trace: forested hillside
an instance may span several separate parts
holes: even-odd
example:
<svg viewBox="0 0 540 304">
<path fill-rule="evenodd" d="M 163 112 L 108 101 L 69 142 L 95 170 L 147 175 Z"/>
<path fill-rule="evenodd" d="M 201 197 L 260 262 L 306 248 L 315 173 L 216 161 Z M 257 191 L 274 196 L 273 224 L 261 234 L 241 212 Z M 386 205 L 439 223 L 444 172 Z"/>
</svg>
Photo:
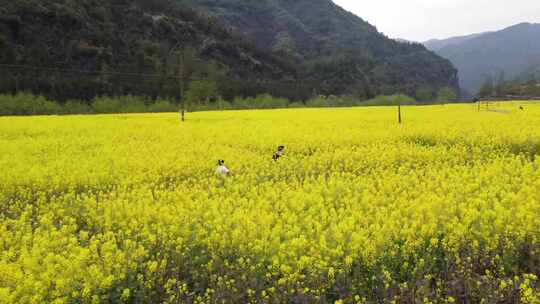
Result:
<svg viewBox="0 0 540 304">
<path fill-rule="evenodd" d="M 499 31 L 487 33 L 475 36 L 469 39 L 463 39 L 456 43 L 451 43 L 440 49 L 435 49 L 438 54 L 448 59 L 456 66 L 459 71 L 460 86 L 471 94 L 476 94 L 485 82 L 489 82 L 490 78 L 506 80 L 511 80 L 518 76 L 531 67 L 540 63 L 540 24 L 523 23 Z M 429 48 L 434 44 L 428 43 Z"/>
<path fill-rule="evenodd" d="M 330 0 L 291 1 L 277 0 L 250 1 L 232 0 L 134 0 L 53 0 L 0 0 L 0 61 L 2 72 L 0 78 L 0 92 L 28 90 L 63 100 L 71 98 L 89 99 L 98 95 L 144 94 L 154 97 L 165 96 L 178 96 L 182 90 L 178 79 L 184 72 L 191 76 L 212 80 L 218 83 L 220 96 L 231 98 L 237 95 L 251 95 L 265 91 L 292 99 L 307 98 L 313 95 L 350 95 L 362 100 L 381 94 L 429 92 L 434 97 L 439 89 L 446 87 L 457 89 L 456 71 L 448 61 L 427 50 L 420 44 L 402 43 L 389 39 L 377 31 L 375 27 L 337 6 Z M 261 81 L 272 81 L 272 85 L 259 85 Z M 185 66 L 180 75 L 180 65 Z"/>
<path fill-rule="evenodd" d="M 378 32 L 376 28 L 355 15 L 346 11 L 329 0 L 300 0 L 296 1 L 280 0 L 247 1 L 237 0 L 177 0 L 184 4 L 210 13 L 242 34 L 261 48 L 295 60 L 307 78 L 325 81 L 329 89 L 367 96 L 379 93 L 389 93 L 401 91 L 414 95 L 418 89 L 427 87 L 433 90 L 447 86 L 457 88 L 456 71 L 450 63 L 418 44 L 399 42 L 388 38 Z"/>
<path fill-rule="evenodd" d="M 533 98 L 537 99 L 540 95 L 540 64 L 529 67 L 522 72 L 516 77 L 515 77 L 510 80 L 506 80 L 503 78 L 494 79 L 492 76 L 488 76 L 484 82 L 477 95 L 481 97 L 488 98 L 498 97 L 501 98 L 514 98 L 516 97 Z"/>
<path fill-rule="evenodd" d="M 0 0 L 0 63 L 18 66 L 2 67 L 0 83 L 2 91 L 17 90 L 29 90 L 46 93 L 56 98 L 90 98 L 95 95 L 134 94 L 173 95 L 178 93 L 178 81 L 173 78 L 179 75 L 179 56 L 184 57 L 185 65 L 198 66 L 199 77 L 206 77 L 212 74 L 227 75 L 230 84 L 234 79 L 293 79 L 295 72 L 288 63 L 254 47 L 218 24 L 216 20 L 207 16 L 202 17 L 189 8 L 181 8 L 167 1 L 145 0 L 128 1 L 124 0 L 49 1 L 41 0 Z M 43 70 L 38 67 L 53 67 L 59 70 Z M 124 73 L 120 75 L 108 74 L 113 71 Z M 34 67 L 24 69 L 20 66 Z M 150 77 L 144 75 L 160 75 Z"/>
</svg>

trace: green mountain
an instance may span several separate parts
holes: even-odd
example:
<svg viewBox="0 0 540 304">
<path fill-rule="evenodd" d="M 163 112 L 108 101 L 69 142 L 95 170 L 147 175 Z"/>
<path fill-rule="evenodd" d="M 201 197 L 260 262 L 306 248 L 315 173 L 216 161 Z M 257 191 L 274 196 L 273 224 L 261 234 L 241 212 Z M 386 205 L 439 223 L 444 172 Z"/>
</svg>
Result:
<svg viewBox="0 0 540 304">
<path fill-rule="evenodd" d="M 460 86 L 471 94 L 476 94 L 487 78 L 499 78 L 503 76 L 508 79 L 518 76 L 525 70 L 540 63 L 540 24 L 522 23 L 499 31 L 486 33 L 460 39 L 451 38 L 445 41 L 446 45 L 438 49 L 431 43 L 426 43 L 427 46 L 433 48 L 439 55 L 450 60 L 457 68 L 459 72 Z"/>
<path fill-rule="evenodd" d="M 89 98 L 103 94 L 144 94 L 161 95 L 179 94 L 178 81 L 171 78 L 178 75 L 179 49 L 189 53 L 192 60 L 202 61 L 205 68 L 211 65 L 213 69 L 233 79 L 259 78 L 264 79 L 293 79 L 296 73 L 289 63 L 256 48 L 217 23 L 215 19 L 201 16 L 191 9 L 181 8 L 167 1 L 145 0 L 91 0 L 79 1 L 57 0 L 52 1 L 38 0 L 0 0 L 0 64 L 10 64 L 10 67 L 0 66 L 0 91 L 28 90 L 47 94 L 60 99 L 75 98 Z M 53 67 L 57 69 L 44 70 L 34 67 Z M 122 75 L 110 75 L 111 71 L 122 72 Z M 160 77 L 137 76 L 152 74 Z"/>
<path fill-rule="evenodd" d="M 223 96 L 248 95 L 263 91 L 296 99 L 315 94 L 348 94 L 367 99 L 376 95 L 401 92 L 413 95 L 420 90 L 434 92 L 443 87 L 458 88 L 457 73 L 451 64 L 419 44 L 397 42 L 382 35 L 375 27 L 327 0 L 131 0 L 0 0 L 0 65 L 0 92 L 25 90 L 43 93 L 58 99 L 79 98 L 89 99 L 97 95 L 146 94 L 155 97 L 177 95 L 181 92 L 179 81 L 173 78 L 179 75 L 180 49 L 187 54 L 192 76 L 219 78 L 219 89 Z M 273 85 L 259 86 L 258 80 L 275 81 Z M 45 70 L 39 67 L 51 67 Z"/>
<path fill-rule="evenodd" d="M 378 32 L 376 28 L 355 15 L 341 8 L 329 0 L 205 0 L 176 0 L 186 5 L 211 14 L 262 49 L 278 54 L 284 58 L 292 58 L 300 67 L 304 77 L 325 82 L 331 90 L 368 96 L 380 93 L 391 93 L 399 91 L 414 94 L 420 87 L 429 87 L 435 90 L 447 86 L 458 88 L 456 71 L 448 61 L 441 58 L 420 44 L 399 42 L 391 39 Z"/>
</svg>

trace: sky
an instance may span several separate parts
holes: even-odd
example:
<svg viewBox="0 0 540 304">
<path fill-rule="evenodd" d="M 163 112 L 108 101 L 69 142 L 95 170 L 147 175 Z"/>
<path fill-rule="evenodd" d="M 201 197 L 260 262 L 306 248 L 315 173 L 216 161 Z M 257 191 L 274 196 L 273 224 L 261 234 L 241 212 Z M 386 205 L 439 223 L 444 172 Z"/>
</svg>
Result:
<svg viewBox="0 0 540 304">
<path fill-rule="evenodd" d="M 332 0 L 337 4 L 347 10 L 352 12 L 377 27 L 379 31 L 392 38 L 399 38 L 421 42 L 434 38 L 438 39 L 502 29 L 515 24 L 525 22 L 540 23 L 540 0 L 406 0 Z"/>
</svg>

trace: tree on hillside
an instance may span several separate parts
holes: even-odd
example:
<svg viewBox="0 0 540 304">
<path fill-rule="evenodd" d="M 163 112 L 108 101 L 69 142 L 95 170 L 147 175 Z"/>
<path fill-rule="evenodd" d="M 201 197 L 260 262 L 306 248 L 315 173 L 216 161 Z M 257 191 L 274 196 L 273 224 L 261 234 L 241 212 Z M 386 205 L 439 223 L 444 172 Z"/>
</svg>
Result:
<svg viewBox="0 0 540 304">
<path fill-rule="evenodd" d="M 532 72 L 531 74 L 530 72 L 527 76 L 525 83 L 529 85 L 533 85 L 537 84 L 537 80 L 536 73 Z"/>
<path fill-rule="evenodd" d="M 184 96 L 184 100 L 186 103 L 186 109 L 191 109 L 196 104 L 202 104 L 209 101 L 209 99 L 218 97 L 219 93 L 218 79 L 226 73 L 226 70 L 220 68 L 217 63 L 210 61 L 202 61 L 198 53 L 193 49 L 185 49 L 182 55 L 184 72 L 183 76 L 188 86 Z"/>
<path fill-rule="evenodd" d="M 296 44 L 295 42 L 288 32 L 285 31 L 280 33 L 276 36 L 276 41 L 274 45 L 272 47 L 272 51 L 277 54 L 284 56 L 293 57 L 296 52 Z"/>
<path fill-rule="evenodd" d="M 493 78 L 491 74 L 487 74 L 489 75 L 486 75 L 484 83 L 481 88 L 478 94 L 482 97 L 489 97 L 493 95 L 494 87 L 494 83 Z"/>
<path fill-rule="evenodd" d="M 453 89 L 449 87 L 444 87 L 439 90 L 437 100 L 440 102 L 449 102 L 457 99 L 459 97 L 458 96 L 454 89 Z"/>
<path fill-rule="evenodd" d="M 188 89 L 185 94 L 186 107 L 188 110 L 193 108 L 193 105 L 198 104 L 202 104 L 206 102 L 211 98 L 217 97 L 218 93 L 218 87 L 216 82 L 212 80 L 195 80 L 190 83 Z"/>
<path fill-rule="evenodd" d="M 420 101 L 430 101 L 432 100 L 434 96 L 433 91 L 430 87 L 426 86 L 423 86 L 416 90 L 416 99 Z"/>
<path fill-rule="evenodd" d="M 497 77 L 497 82 L 495 86 L 495 90 L 496 96 L 500 97 L 504 95 L 505 87 L 506 85 L 505 74 L 504 70 L 502 70 L 498 72 Z"/>
<path fill-rule="evenodd" d="M 169 12 L 175 9 L 176 5 L 173 1 L 169 0 L 134 0 L 133 2 L 139 5 L 142 9 L 146 11 L 157 12 Z"/>
</svg>

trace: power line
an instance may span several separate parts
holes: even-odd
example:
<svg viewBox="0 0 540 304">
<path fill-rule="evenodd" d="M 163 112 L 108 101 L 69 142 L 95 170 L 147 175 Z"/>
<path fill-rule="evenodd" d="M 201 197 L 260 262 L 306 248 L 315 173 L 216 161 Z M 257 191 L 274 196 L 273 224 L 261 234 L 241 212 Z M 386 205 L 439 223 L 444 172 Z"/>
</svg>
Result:
<svg viewBox="0 0 540 304">
<path fill-rule="evenodd" d="M 158 78 L 163 79 L 163 78 L 179 80 L 181 77 L 177 75 L 171 75 L 139 73 L 108 71 L 94 71 L 75 69 L 58 68 L 54 67 L 35 66 L 16 64 L 0 64 L 0 67 L 11 69 L 30 70 L 44 71 L 51 72 L 72 73 L 92 75 L 115 76 L 125 76 L 141 78 Z M 230 78 L 229 81 L 263 85 L 293 85 L 302 87 L 311 86 L 317 86 L 321 84 L 320 82 L 314 80 L 300 79 L 282 80 L 254 79 L 250 80 L 235 78 Z M 208 78 L 189 76 L 191 77 L 184 77 L 184 80 L 190 81 L 197 81 L 208 80 Z"/>
<path fill-rule="evenodd" d="M 31 66 L 26 65 L 4 64 L 0 64 L 0 67 L 19 69 L 38 70 L 54 72 L 75 73 L 83 74 L 102 75 L 107 75 L 130 76 L 140 77 L 159 78 L 163 78 L 164 75 L 156 74 L 133 73 L 119 72 L 97 71 L 80 70 L 74 69 L 57 68 L 53 67 Z M 178 76 L 165 75 L 168 78 L 178 78 Z"/>
</svg>

